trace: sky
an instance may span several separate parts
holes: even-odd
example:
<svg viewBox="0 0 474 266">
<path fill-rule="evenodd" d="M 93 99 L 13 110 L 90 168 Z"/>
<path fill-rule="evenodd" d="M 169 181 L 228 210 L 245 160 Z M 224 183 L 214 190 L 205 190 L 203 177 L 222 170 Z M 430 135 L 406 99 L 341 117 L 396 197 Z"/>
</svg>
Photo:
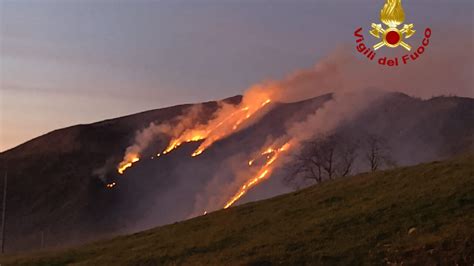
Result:
<svg viewBox="0 0 474 266">
<path fill-rule="evenodd" d="M 385 0 L 300 0 L 273 1 L 255 0 L 225 0 L 221 1 L 187 0 L 151 1 L 129 0 L 125 1 L 101 0 L 0 0 L 0 152 L 53 130 L 77 124 L 89 123 L 152 109 L 180 104 L 220 99 L 240 94 L 251 85 L 267 79 L 278 79 L 298 69 L 310 67 L 340 44 L 353 44 L 353 30 L 379 21 L 379 12 Z M 416 0 L 403 0 L 407 22 L 414 23 L 416 28 L 423 29 L 429 26 L 442 36 L 442 31 L 454 27 L 473 36 L 474 15 L 473 0 Z"/>
</svg>

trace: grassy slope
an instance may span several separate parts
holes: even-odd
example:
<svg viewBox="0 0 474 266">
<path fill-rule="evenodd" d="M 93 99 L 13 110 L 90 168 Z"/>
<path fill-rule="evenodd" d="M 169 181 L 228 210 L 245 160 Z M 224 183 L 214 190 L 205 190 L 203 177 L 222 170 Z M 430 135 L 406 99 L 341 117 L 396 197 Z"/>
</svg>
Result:
<svg viewBox="0 0 474 266">
<path fill-rule="evenodd" d="M 28 264 L 61 265 L 65 264 L 104 265 L 138 264 L 143 265 L 169 264 L 174 265 L 222 265 L 247 264 L 252 265 L 291 264 L 348 264 L 398 262 L 422 264 L 451 261 L 474 263 L 474 190 L 474 155 L 441 162 L 436 162 L 410 167 L 341 179 L 293 193 L 212 213 L 205 216 L 131 235 L 87 245 L 66 251 L 50 252 L 4 257 L 0 260 L 7 264 Z M 408 235 L 409 229 L 414 227 L 416 232 Z"/>
</svg>

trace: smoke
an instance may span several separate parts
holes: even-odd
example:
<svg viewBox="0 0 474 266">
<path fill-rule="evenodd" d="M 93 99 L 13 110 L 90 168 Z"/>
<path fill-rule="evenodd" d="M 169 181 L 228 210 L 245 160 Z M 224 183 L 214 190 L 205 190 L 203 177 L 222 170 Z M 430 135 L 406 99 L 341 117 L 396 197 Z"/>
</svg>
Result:
<svg viewBox="0 0 474 266">
<path fill-rule="evenodd" d="M 301 143 L 319 136 L 323 136 L 329 133 L 345 122 L 353 119 L 367 108 L 372 103 L 384 95 L 384 92 L 367 89 L 355 92 L 341 92 L 334 94 L 332 99 L 328 101 L 321 107 L 301 121 L 293 123 L 287 126 L 286 133 L 278 139 L 267 141 L 259 150 L 259 152 L 254 152 L 253 158 L 258 158 L 259 154 L 270 148 L 273 149 L 284 146 L 289 148 L 283 152 L 287 154 L 289 150 L 294 153 L 301 147 Z M 272 166 L 262 162 L 261 168 L 253 169 L 242 168 L 242 162 L 247 162 L 244 155 L 234 156 L 223 162 L 227 171 L 231 170 L 231 173 L 218 172 L 207 185 L 204 192 L 197 194 L 195 201 L 193 215 L 200 215 L 205 211 L 212 211 L 223 207 L 226 202 L 236 193 L 243 184 L 247 184 L 247 181 L 265 173 L 266 175 L 264 179 L 269 178 L 274 171 L 288 161 L 289 157 L 278 158 Z M 232 181 L 225 177 L 232 176 Z M 250 189 L 245 189 L 245 193 Z"/>
<path fill-rule="evenodd" d="M 356 92 L 352 92 L 336 93 L 333 97 L 333 99 L 325 103 L 322 108 L 317 109 L 313 114 L 308 115 L 304 121 L 292 124 L 287 130 L 287 137 L 291 138 L 293 142 L 300 143 L 316 137 L 319 135 L 325 135 L 336 129 L 341 124 L 347 121 L 350 121 L 363 111 L 384 94 L 380 91 L 368 90 L 363 90 Z"/>
<path fill-rule="evenodd" d="M 396 91 L 417 97 L 426 98 L 439 95 L 447 95 L 474 96 L 472 70 L 473 55 L 472 50 L 474 40 L 467 38 L 461 40 L 447 36 L 442 39 L 436 37 L 436 30 L 434 30 L 429 45 L 423 55 L 415 61 L 396 67 L 383 66 L 358 55 L 354 46 L 341 46 L 310 68 L 299 70 L 280 80 L 266 80 L 249 87 L 244 93 L 241 103 L 236 105 L 220 102 L 211 119 L 204 122 L 198 122 L 203 114 L 200 106 L 193 107 L 172 122 L 154 123 L 137 133 L 133 144 L 125 150 L 124 163 L 133 162 L 157 137 L 162 135 L 172 139 L 164 153 L 171 151 L 183 143 L 203 140 L 192 156 L 200 154 L 218 140 L 225 138 L 245 128 L 258 120 L 266 103 L 273 102 L 293 102 L 331 93 L 333 97 L 321 107 L 298 121 L 286 125 L 285 133 L 277 139 L 271 139 L 261 147 L 248 147 L 246 154 L 239 154 L 226 159 L 220 163 L 223 170 L 216 172 L 200 192 L 195 194 L 193 215 L 197 215 L 220 208 L 250 179 L 263 170 L 268 170 L 267 179 L 276 170 L 284 165 L 289 159 L 288 154 L 297 152 L 305 141 L 329 134 L 340 126 L 353 121 L 370 106 L 387 92 Z M 242 163 L 247 161 L 249 151 L 258 154 L 270 147 L 278 148 L 284 143 L 289 143 L 289 150 L 283 151 L 276 161 L 266 169 L 244 168 Z M 411 43 L 416 50 L 416 38 L 410 38 Z M 397 51 L 385 49 L 384 53 L 388 55 Z M 400 49 L 397 58 L 407 53 Z"/>
<path fill-rule="evenodd" d="M 202 115 L 202 105 L 196 104 L 185 110 L 184 114 L 180 115 L 172 121 L 168 121 L 158 124 L 152 122 L 145 128 L 138 131 L 135 135 L 134 141 L 132 145 L 126 148 L 125 154 L 122 161 L 118 167 L 120 173 L 121 173 L 139 159 L 143 151 L 159 136 L 167 136 L 174 137 L 180 134 L 187 129 L 193 126 Z"/>
<path fill-rule="evenodd" d="M 297 71 L 281 80 L 273 81 L 264 81 L 254 85 L 245 91 L 241 104 L 236 105 L 220 103 L 212 119 L 204 123 L 191 123 L 199 117 L 199 112 L 190 112 L 177 119 L 181 122 L 173 126 L 166 122 L 158 125 L 152 124 L 147 128 L 138 133 L 133 144 L 127 148 L 124 159 L 118 167 L 130 166 L 157 135 L 164 134 L 172 138 L 164 153 L 169 152 L 186 142 L 204 140 L 194 152 L 193 156 L 199 155 L 215 142 L 239 131 L 258 120 L 259 116 L 255 115 L 270 101 L 285 102 L 292 102 L 329 93 L 333 93 L 340 102 L 342 95 L 360 93 L 369 88 L 375 88 L 380 90 L 402 92 L 412 96 L 425 98 L 443 94 L 473 96 L 474 92 L 472 88 L 473 80 L 472 74 L 473 60 L 473 41 L 469 38 L 464 39 L 444 37 L 444 39 L 436 38 L 436 30 L 433 30 L 429 45 L 423 55 L 415 61 L 411 61 L 407 64 L 396 67 L 391 67 L 378 65 L 376 61 L 370 61 L 365 58 L 359 58 L 354 48 L 350 46 L 342 46 L 338 48 L 331 54 L 310 68 Z M 422 31 L 420 30 L 418 43 L 421 43 Z M 404 54 L 398 54 L 399 59 Z M 414 44 L 418 40 L 412 39 Z"/>
<path fill-rule="evenodd" d="M 418 60 L 398 67 L 390 67 L 378 65 L 375 61 L 357 58 L 353 47 L 339 47 L 330 55 L 319 62 L 312 68 L 300 70 L 279 81 L 264 81 L 249 88 L 244 95 L 244 100 L 251 102 L 253 97 L 263 95 L 275 101 L 286 102 L 291 102 L 330 93 L 334 94 L 332 99 L 301 121 L 288 125 L 285 134 L 269 146 L 274 146 L 284 141 L 288 141 L 291 145 L 292 153 L 297 152 L 303 142 L 327 134 L 337 129 L 340 125 L 353 120 L 387 92 L 394 91 L 402 92 L 415 97 L 426 98 L 441 95 L 455 95 L 472 97 L 474 95 L 472 71 L 473 65 L 473 40 L 469 38 L 462 40 L 447 37 L 443 39 L 431 38 L 432 43 Z M 205 191 L 197 196 L 194 213 L 202 213 L 202 206 L 215 209 L 217 205 L 223 206 L 225 199 L 216 196 L 216 191 L 225 192 L 230 197 L 242 183 L 242 169 L 237 169 L 233 174 L 235 178 L 232 182 L 220 180 L 217 176 L 213 178 Z M 280 158 L 271 171 L 283 165 L 289 158 Z M 230 160 L 227 164 L 231 166 L 236 165 L 236 161 Z M 260 150 L 264 150 L 269 144 L 265 144 Z M 247 178 L 251 178 L 253 174 L 247 173 Z M 227 191 L 234 191 L 229 195 Z"/>
<path fill-rule="evenodd" d="M 193 212 L 191 214 L 188 218 L 201 215 L 205 212 L 210 212 L 223 208 L 223 203 L 227 200 L 229 196 L 235 193 L 235 188 L 238 188 L 241 184 L 247 180 L 249 175 L 253 174 L 252 170 L 248 168 L 242 167 L 243 162 L 246 162 L 247 156 L 246 154 L 240 153 L 231 156 L 221 163 L 221 165 L 213 176 L 204 187 L 203 191 L 195 196 Z"/>
<path fill-rule="evenodd" d="M 312 68 L 296 71 L 280 81 L 266 81 L 250 88 L 249 93 L 256 88 L 261 91 L 265 88 L 274 101 L 291 102 L 317 96 L 328 93 L 349 92 L 354 92 L 370 88 L 374 88 L 386 91 L 393 91 L 402 92 L 415 97 L 427 98 L 440 95 L 454 95 L 470 97 L 474 97 L 473 57 L 474 43 L 472 38 L 462 38 L 451 36 L 443 36 L 443 39 L 436 38 L 436 30 L 433 30 L 433 35 L 430 40 L 430 44 L 423 55 L 415 61 L 396 67 L 380 66 L 376 61 L 370 61 L 363 57 L 359 58 L 353 46 L 342 46 L 316 64 Z M 397 56 L 401 57 L 405 52 Z"/>
<path fill-rule="evenodd" d="M 113 168 L 115 161 L 114 162 L 113 158 L 109 158 L 102 167 L 97 168 L 93 170 L 92 175 L 96 177 L 101 180 L 104 184 L 107 184 L 107 174 L 109 170 L 109 169 Z"/>
</svg>

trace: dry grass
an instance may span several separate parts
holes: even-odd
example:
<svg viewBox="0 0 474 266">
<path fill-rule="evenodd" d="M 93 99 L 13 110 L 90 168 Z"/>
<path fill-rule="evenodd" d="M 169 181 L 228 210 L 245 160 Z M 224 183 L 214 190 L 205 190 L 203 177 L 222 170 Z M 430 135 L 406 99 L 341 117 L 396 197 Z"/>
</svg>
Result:
<svg viewBox="0 0 474 266">
<path fill-rule="evenodd" d="M 315 265 L 340 264 L 347 265 L 399 263 L 420 265 L 443 263 L 473 264 L 474 257 L 474 156 L 468 155 L 455 159 L 345 178 L 270 199 L 215 212 L 208 215 L 134 234 L 103 241 L 64 251 L 13 255 L 0 258 L 2 265 L 201 265 Z M 407 234 L 411 228 L 416 228 L 412 234 Z"/>
</svg>

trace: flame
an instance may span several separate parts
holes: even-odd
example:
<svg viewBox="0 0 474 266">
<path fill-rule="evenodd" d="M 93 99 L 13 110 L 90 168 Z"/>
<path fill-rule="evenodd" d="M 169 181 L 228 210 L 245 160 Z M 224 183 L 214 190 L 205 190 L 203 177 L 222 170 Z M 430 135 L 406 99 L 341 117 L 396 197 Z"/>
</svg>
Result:
<svg viewBox="0 0 474 266">
<path fill-rule="evenodd" d="M 273 164 L 278 158 L 282 152 L 286 151 L 291 147 L 290 142 L 287 142 L 279 148 L 275 149 L 270 147 L 260 154 L 262 156 L 269 155 L 268 160 L 261 168 L 256 175 L 243 184 L 236 194 L 230 198 L 230 200 L 225 204 L 224 209 L 226 209 L 231 206 L 244 195 L 246 194 L 249 189 L 255 186 L 263 180 L 269 177 L 272 172 L 274 168 Z M 248 162 L 251 166 L 255 159 Z"/>
<path fill-rule="evenodd" d="M 193 157 L 197 156 L 201 154 L 209 147 L 215 142 L 232 133 L 239 128 L 241 124 L 266 105 L 271 102 L 270 99 L 266 99 L 260 106 L 255 107 L 247 106 L 232 114 L 214 128 L 208 132 L 208 136 L 202 144 L 194 151 L 192 155 Z M 230 126 L 233 129 L 229 130 Z"/>
<path fill-rule="evenodd" d="M 162 153 L 163 155 L 168 153 L 177 148 L 184 143 L 194 142 L 202 140 L 206 138 L 206 132 L 202 132 L 198 130 L 199 131 L 191 132 L 186 132 L 179 137 L 171 140 L 167 147 Z"/>
<path fill-rule="evenodd" d="M 241 124 L 262 108 L 271 102 L 270 98 L 263 101 L 255 106 L 250 105 L 242 107 L 228 115 L 222 118 L 218 118 L 207 125 L 201 125 L 194 129 L 189 129 L 185 131 L 179 136 L 171 140 L 169 145 L 161 154 L 166 154 L 179 147 L 183 143 L 204 140 L 197 149 L 190 155 L 194 157 L 201 154 L 215 142 L 232 133 L 239 128 Z"/>
<path fill-rule="evenodd" d="M 106 184 L 106 188 L 110 188 L 109 189 L 114 187 L 116 184 L 117 183 L 114 182 Z"/>
<path fill-rule="evenodd" d="M 387 0 L 387 1 L 381 11 L 380 18 L 381 21 L 388 26 L 392 28 L 396 28 L 398 25 L 402 24 L 405 19 L 404 9 L 403 8 L 401 2 L 401 0 Z"/>
<path fill-rule="evenodd" d="M 248 160 L 248 165 L 251 166 L 255 163 L 255 161 L 262 156 L 265 156 L 266 154 L 266 158 L 269 159 L 272 157 L 270 154 L 275 152 L 276 151 L 272 148 L 268 148 L 268 149 L 261 153 L 258 157 L 258 158 L 255 158 L 249 161 Z"/>
<path fill-rule="evenodd" d="M 119 164 L 117 171 L 118 169 L 118 173 L 123 174 L 126 169 L 129 168 L 135 163 L 139 161 L 139 158 L 137 154 L 132 154 L 128 156 Z"/>
<path fill-rule="evenodd" d="M 193 157 L 200 155 L 215 142 L 233 133 L 247 120 L 259 110 L 271 102 L 271 100 L 267 97 L 262 98 L 260 94 L 260 97 L 255 97 L 251 103 L 245 101 L 235 110 L 233 105 L 231 114 L 228 109 L 219 111 L 218 116 L 210 121 L 206 124 L 200 124 L 192 128 L 186 129 L 177 136 L 173 137 L 172 138 L 166 148 L 160 153 L 155 154 L 157 158 L 170 152 L 176 149 L 184 143 L 195 142 L 204 140 L 196 150 L 192 154 Z M 122 175 L 126 169 L 132 167 L 134 163 L 139 160 L 139 154 L 135 153 L 127 153 L 122 161 L 117 167 L 117 171 Z M 154 157 L 149 158 L 154 159 Z"/>
</svg>

